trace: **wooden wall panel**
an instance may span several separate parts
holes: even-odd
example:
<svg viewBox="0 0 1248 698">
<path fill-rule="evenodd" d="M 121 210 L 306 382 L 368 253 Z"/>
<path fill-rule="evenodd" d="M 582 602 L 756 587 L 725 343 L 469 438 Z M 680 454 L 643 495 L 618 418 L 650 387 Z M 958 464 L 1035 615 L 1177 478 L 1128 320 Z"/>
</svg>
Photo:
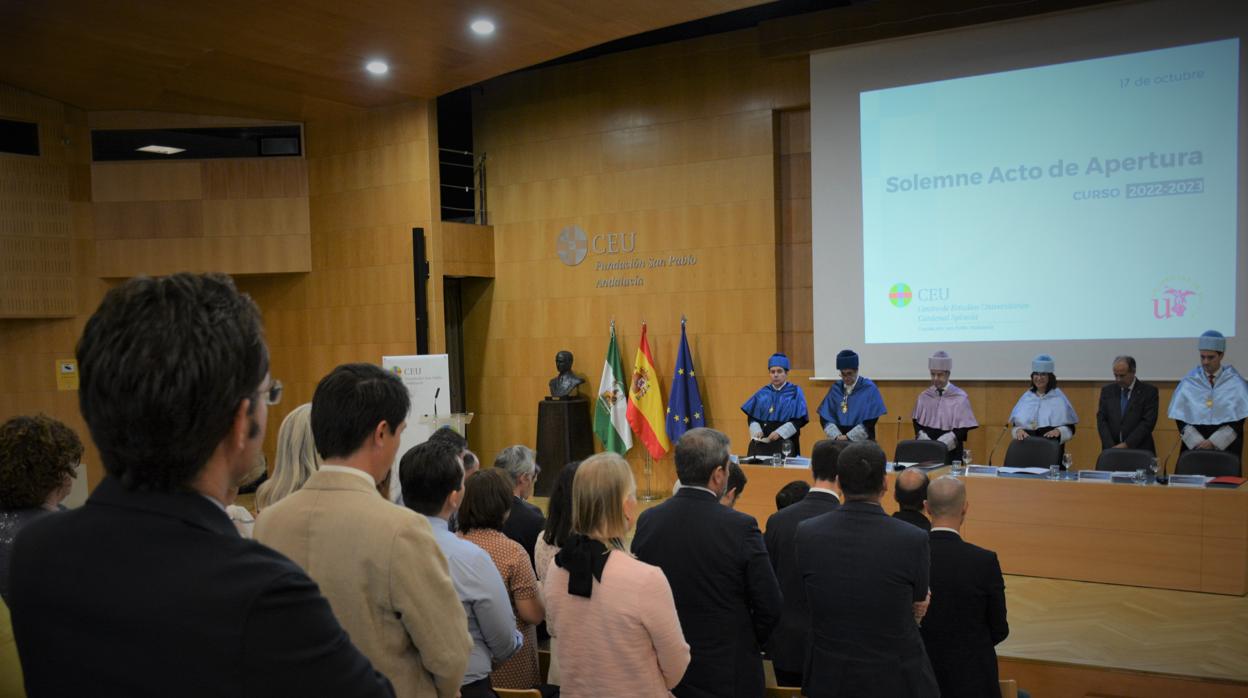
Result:
<svg viewBox="0 0 1248 698">
<path fill-rule="evenodd" d="M 295 406 L 310 401 L 317 382 L 338 364 L 350 362 L 379 363 L 382 355 L 415 353 L 415 315 L 411 228 L 422 227 L 430 239 L 431 291 L 431 351 L 441 351 L 441 224 L 430 217 L 438 209 L 435 121 L 431 103 L 415 102 L 397 107 L 353 113 L 336 118 L 309 122 L 305 128 L 306 184 L 284 172 L 271 172 L 262 179 L 286 193 L 306 188 L 310 240 L 307 273 L 237 277 L 238 285 L 254 297 L 263 311 L 272 358 L 272 373 L 288 386 L 287 398 L 271 411 L 265 450 L 271 457 L 280 422 Z M 204 232 L 229 229 L 238 211 L 229 206 L 253 206 L 251 200 L 234 198 L 224 201 L 205 201 L 206 211 L 218 206 Z M 211 177 L 210 192 L 228 194 L 237 174 Z M 286 219 L 280 211 L 262 215 Z M 265 239 L 282 240 L 283 236 L 274 233 Z"/>
<path fill-rule="evenodd" d="M 78 411 L 76 391 L 57 391 L 56 368 L 59 359 L 72 358 L 86 309 L 93 309 L 104 291 L 104 284 L 94 278 L 95 264 L 90 196 L 90 155 L 85 113 L 57 102 L 0 85 L 0 116 L 39 123 L 40 156 L 0 155 L 0 422 L 15 416 L 42 412 L 60 420 L 76 431 L 86 447 L 83 459 L 90 485 L 99 481 L 102 472 L 97 453 Z"/>
<path fill-rule="evenodd" d="M 765 358 L 777 348 L 775 111 L 805 104 L 805 60 L 764 63 L 753 56 L 751 31 L 672 44 L 504 77 L 487 83 L 474 105 L 476 146 L 488 155 L 490 219 L 495 231 L 495 279 L 488 291 L 474 296 L 469 323 L 468 409 L 477 412 L 469 440 L 484 460 L 511 443 L 535 443 L 537 406 L 554 374 L 553 357 L 562 348 L 577 355 L 575 369 L 589 378 L 584 393 L 596 390 L 612 318 L 627 372 L 631 367 L 644 320 L 665 396 L 669 394 L 682 313 L 689 317 L 688 329 L 709 421 L 743 444 L 747 434 L 738 406 L 764 380 Z M 567 266 L 557 256 L 556 241 L 563 227 L 578 226 L 591 237 L 613 232 L 636 234 L 635 250 L 624 255 L 591 254 L 577 266 Z M 685 256 L 695 256 L 696 265 L 631 271 L 604 271 L 595 265 L 621 259 Z M 654 488 L 669 489 L 675 475 L 670 455 L 656 465 Z M 633 275 L 645 277 L 643 286 L 598 288 L 599 280 Z M 641 448 L 629 453 L 640 478 Z"/>
</svg>

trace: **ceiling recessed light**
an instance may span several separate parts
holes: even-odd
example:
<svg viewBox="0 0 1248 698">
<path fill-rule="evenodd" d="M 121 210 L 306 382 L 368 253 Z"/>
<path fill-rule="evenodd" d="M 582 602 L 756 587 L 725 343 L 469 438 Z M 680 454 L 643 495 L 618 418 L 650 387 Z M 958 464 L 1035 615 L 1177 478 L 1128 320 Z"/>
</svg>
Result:
<svg viewBox="0 0 1248 698">
<path fill-rule="evenodd" d="M 367 63 L 365 67 L 367 71 L 374 75 L 383 75 L 387 73 L 389 69 L 388 65 L 386 62 L 379 60 L 372 60 Z"/>
<path fill-rule="evenodd" d="M 477 34 L 483 36 L 492 34 L 495 30 L 495 24 L 491 21 L 487 19 L 477 19 L 470 24 L 471 30 Z"/>
<path fill-rule="evenodd" d="M 186 149 L 167 146 L 153 145 L 148 145 L 136 149 L 138 151 L 166 155 L 171 155 L 183 152 L 185 152 Z"/>
</svg>

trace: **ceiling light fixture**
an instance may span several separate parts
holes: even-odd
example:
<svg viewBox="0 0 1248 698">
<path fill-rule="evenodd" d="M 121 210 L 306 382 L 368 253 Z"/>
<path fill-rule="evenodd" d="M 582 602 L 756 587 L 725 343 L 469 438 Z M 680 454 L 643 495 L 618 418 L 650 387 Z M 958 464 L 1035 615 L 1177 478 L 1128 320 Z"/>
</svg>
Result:
<svg viewBox="0 0 1248 698">
<path fill-rule="evenodd" d="M 372 60 L 367 63 L 365 67 L 368 72 L 374 75 L 378 75 L 378 76 L 386 74 L 389 70 L 389 66 L 385 61 L 379 60 Z"/>
<path fill-rule="evenodd" d="M 184 152 L 187 149 L 167 146 L 155 145 L 148 145 L 135 149 L 138 151 L 166 155 L 171 155 Z"/>
<path fill-rule="evenodd" d="M 470 25 L 471 30 L 478 35 L 485 36 L 492 34 L 495 30 L 495 24 L 490 20 L 484 18 L 473 21 Z"/>
</svg>

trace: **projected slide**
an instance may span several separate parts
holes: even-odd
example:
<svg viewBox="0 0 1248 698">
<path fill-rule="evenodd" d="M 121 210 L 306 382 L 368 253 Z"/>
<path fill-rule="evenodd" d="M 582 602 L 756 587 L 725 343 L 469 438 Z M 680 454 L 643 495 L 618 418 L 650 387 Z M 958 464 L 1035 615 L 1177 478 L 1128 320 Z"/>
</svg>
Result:
<svg viewBox="0 0 1248 698">
<path fill-rule="evenodd" d="M 871 343 L 1162 338 L 1192 338 L 1209 328 L 1234 329 L 1236 285 L 1238 41 L 1234 39 L 860 93 L 865 341 Z"/>
</svg>

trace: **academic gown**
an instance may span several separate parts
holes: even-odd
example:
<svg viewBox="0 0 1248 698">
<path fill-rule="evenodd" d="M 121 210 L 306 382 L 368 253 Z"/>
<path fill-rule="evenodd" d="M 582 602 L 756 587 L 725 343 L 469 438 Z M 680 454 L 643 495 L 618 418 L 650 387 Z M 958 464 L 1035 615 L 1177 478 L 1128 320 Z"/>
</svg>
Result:
<svg viewBox="0 0 1248 698">
<path fill-rule="evenodd" d="M 1027 435 L 1047 438 L 1045 434 L 1051 430 L 1063 427 L 1069 429 L 1072 439 L 1075 432 L 1078 418 L 1072 405 L 1059 388 L 1053 388 L 1042 395 L 1033 389 L 1025 391 L 1013 409 L 1010 416 L 1010 424 L 1021 428 Z M 1059 438 L 1060 447 L 1059 456 L 1064 455 L 1064 442 Z"/>
<path fill-rule="evenodd" d="M 796 429 L 795 433 L 787 439 L 793 444 L 793 455 L 801 455 L 800 431 L 808 422 L 808 411 L 805 397 L 801 389 L 794 384 L 787 382 L 777 390 L 768 384 L 760 388 L 742 405 L 741 410 L 747 417 L 748 422 L 757 422 L 762 428 L 763 436 L 767 437 L 786 423 L 791 423 Z M 783 439 L 767 443 L 755 441 L 751 439 L 747 455 L 769 455 L 781 453 Z"/>
<path fill-rule="evenodd" d="M 861 426 L 868 440 L 875 440 L 875 429 L 878 419 L 888 412 L 876 384 L 860 375 L 847 398 L 844 381 L 835 381 L 817 410 L 820 417 L 821 425 L 826 431 L 829 424 L 835 424 L 841 433 L 847 435 L 857 427 Z"/>
<path fill-rule="evenodd" d="M 978 424 L 971 408 L 967 394 L 954 384 L 948 383 L 942 392 L 931 385 L 918 396 L 912 418 L 916 439 L 925 435 L 927 439 L 940 440 L 947 434 L 952 434 L 956 440 L 954 448 L 947 450 L 946 463 L 961 459 L 964 445 L 970 430 L 977 428 Z"/>
<path fill-rule="evenodd" d="M 1234 433 L 1234 439 L 1223 449 L 1242 458 L 1244 426 L 1245 419 L 1248 415 L 1248 384 L 1232 365 L 1224 364 L 1215 385 L 1211 387 L 1203 367 L 1197 366 L 1184 377 L 1177 386 L 1168 409 L 1168 416 L 1175 420 L 1181 435 L 1187 426 L 1191 426 L 1200 434 L 1201 440 L 1208 439 L 1225 426 Z M 1181 447 L 1181 452 L 1193 447 L 1187 441 L 1196 439 L 1185 438 Z"/>
</svg>

